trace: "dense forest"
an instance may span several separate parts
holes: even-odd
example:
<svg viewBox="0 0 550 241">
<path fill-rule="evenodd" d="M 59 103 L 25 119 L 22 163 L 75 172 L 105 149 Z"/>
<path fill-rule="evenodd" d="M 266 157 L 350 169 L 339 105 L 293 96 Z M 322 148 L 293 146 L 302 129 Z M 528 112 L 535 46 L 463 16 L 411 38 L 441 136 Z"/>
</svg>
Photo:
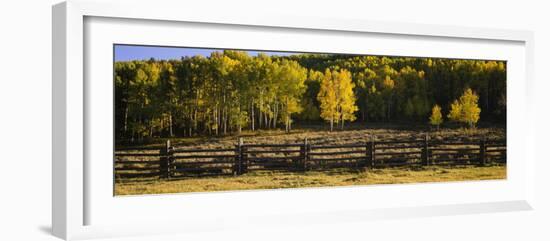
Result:
<svg viewBox="0 0 550 241">
<path fill-rule="evenodd" d="M 343 129 L 347 122 L 383 122 L 406 121 L 427 123 L 432 120 L 434 108 L 445 116 L 450 112 L 453 104 L 466 90 L 479 101 L 479 120 L 487 122 L 506 122 L 506 63 L 502 61 L 468 60 L 429 58 L 399 57 L 328 54 L 300 54 L 285 56 L 271 56 L 264 54 L 250 56 L 246 51 L 214 51 L 208 58 L 198 55 L 177 60 L 115 61 L 115 133 L 118 140 L 137 140 L 149 137 L 212 135 L 221 135 L 249 130 L 281 128 L 289 131 L 294 123 L 328 122 L 332 131 L 333 125 Z"/>
</svg>

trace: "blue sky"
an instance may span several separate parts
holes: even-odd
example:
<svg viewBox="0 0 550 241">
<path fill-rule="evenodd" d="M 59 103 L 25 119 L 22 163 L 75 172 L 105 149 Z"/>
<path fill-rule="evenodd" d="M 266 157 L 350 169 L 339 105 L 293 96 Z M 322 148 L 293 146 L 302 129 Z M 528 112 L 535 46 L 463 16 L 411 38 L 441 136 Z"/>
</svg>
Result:
<svg viewBox="0 0 550 241">
<path fill-rule="evenodd" d="M 180 47 L 165 47 L 149 46 L 127 45 L 115 45 L 114 54 L 115 61 L 143 60 L 147 60 L 151 58 L 162 60 L 175 59 L 179 59 L 184 56 L 193 56 L 197 55 L 208 56 L 213 52 L 218 51 L 223 51 L 220 49 L 194 48 Z M 258 51 L 246 51 L 249 55 L 254 56 L 258 55 L 258 53 L 265 53 L 269 55 L 274 55 L 285 56 L 294 54 L 298 53 L 282 52 Z"/>
</svg>

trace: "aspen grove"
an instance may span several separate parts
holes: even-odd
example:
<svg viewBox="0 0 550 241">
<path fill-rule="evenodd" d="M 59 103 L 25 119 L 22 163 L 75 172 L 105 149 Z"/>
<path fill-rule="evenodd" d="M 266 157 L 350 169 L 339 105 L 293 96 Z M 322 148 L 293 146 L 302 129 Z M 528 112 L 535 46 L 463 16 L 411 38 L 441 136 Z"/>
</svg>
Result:
<svg viewBox="0 0 550 241">
<path fill-rule="evenodd" d="M 326 122 L 331 130 L 335 125 L 341 129 L 345 128 L 346 123 L 357 121 L 362 123 L 403 121 L 412 122 L 424 122 L 437 112 L 431 124 L 440 125 L 442 116 L 456 119 L 451 110 L 457 111 L 457 100 L 464 102 L 462 108 L 475 108 L 468 106 L 465 98 L 475 99 L 481 111 L 477 113 L 480 121 L 504 123 L 506 119 L 506 61 L 441 59 L 437 58 L 393 57 L 334 54 L 299 54 L 280 56 L 263 54 L 251 55 L 245 51 L 217 51 L 206 57 L 199 55 L 173 60 L 148 60 L 118 61 L 114 63 L 115 105 L 115 134 L 117 139 L 131 141 L 154 137 L 219 136 L 263 129 L 283 129 L 287 132 L 291 131 L 294 124 Z M 475 123 L 470 118 L 467 123 L 471 127 Z M 468 95 L 460 99 L 467 89 Z"/>
</svg>

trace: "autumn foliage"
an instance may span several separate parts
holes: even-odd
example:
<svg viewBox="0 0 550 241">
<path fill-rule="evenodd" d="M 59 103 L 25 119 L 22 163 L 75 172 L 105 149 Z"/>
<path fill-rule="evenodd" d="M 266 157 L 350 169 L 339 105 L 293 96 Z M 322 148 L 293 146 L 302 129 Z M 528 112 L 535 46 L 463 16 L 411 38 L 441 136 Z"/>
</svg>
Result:
<svg viewBox="0 0 550 241">
<path fill-rule="evenodd" d="M 439 128 L 439 127 L 443 122 L 443 117 L 441 112 L 441 108 L 438 104 L 434 105 L 432 109 L 432 113 L 429 119 L 430 120 L 430 124 L 437 127 L 438 130 Z"/>
<path fill-rule="evenodd" d="M 451 120 L 473 127 L 479 120 L 505 122 L 506 113 L 506 63 L 501 61 L 467 60 L 404 57 L 366 56 L 335 54 L 298 54 L 283 56 L 261 54 L 251 55 L 248 51 L 216 51 L 206 57 L 199 55 L 173 60 L 148 60 L 118 61 L 114 63 L 115 105 L 115 132 L 117 139 L 130 141 L 154 137 L 165 137 L 214 136 L 267 129 L 283 129 L 290 133 L 295 123 L 327 123 L 331 130 L 336 126 L 342 129 L 347 123 L 358 121 L 363 123 L 400 121 L 423 122 L 430 117 L 430 124 L 439 126 L 445 115 Z"/>
<path fill-rule="evenodd" d="M 451 109 L 449 114 L 447 115 L 450 120 L 467 124 L 470 128 L 474 127 L 480 118 L 481 109 L 479 108 L 478 103 L 479 98 L 477 94 L 472 91 L 473 90 L 469 88 L 464 91 L 462 96 L 451 104 Z"/>
</svg>

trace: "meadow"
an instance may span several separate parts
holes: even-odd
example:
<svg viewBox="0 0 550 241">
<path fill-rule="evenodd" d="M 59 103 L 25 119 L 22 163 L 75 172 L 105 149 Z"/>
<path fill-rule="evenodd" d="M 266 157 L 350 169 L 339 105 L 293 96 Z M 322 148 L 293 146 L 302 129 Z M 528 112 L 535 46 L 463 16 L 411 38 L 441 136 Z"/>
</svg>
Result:
<svg viewBox="0 0 550 241">
<path fill-rule="evenodd" d="M 486 167 L 466 166 L 456 166 L 450 167 L 438 166 L 407 168 L 390 168 L 354 171 L 348 170 L 334 170 L 322 172 L 315 171 L 307 172 L 279 172 L 275 171 L 253 172 L 239 176 L 219 177 L 210 177 L 176 180 L 146 180 L 115 183 L 115 195 L 134 195 L 191 192 L 202 192 L 219 191 L 265 189 L 297 188 L 320 187 L 329 187 L 359 185 L 390 184 L 424 183 L 437 182 L 469 181 L 506 179 L 506 165 L 495 165 Z"/>
</svg>

